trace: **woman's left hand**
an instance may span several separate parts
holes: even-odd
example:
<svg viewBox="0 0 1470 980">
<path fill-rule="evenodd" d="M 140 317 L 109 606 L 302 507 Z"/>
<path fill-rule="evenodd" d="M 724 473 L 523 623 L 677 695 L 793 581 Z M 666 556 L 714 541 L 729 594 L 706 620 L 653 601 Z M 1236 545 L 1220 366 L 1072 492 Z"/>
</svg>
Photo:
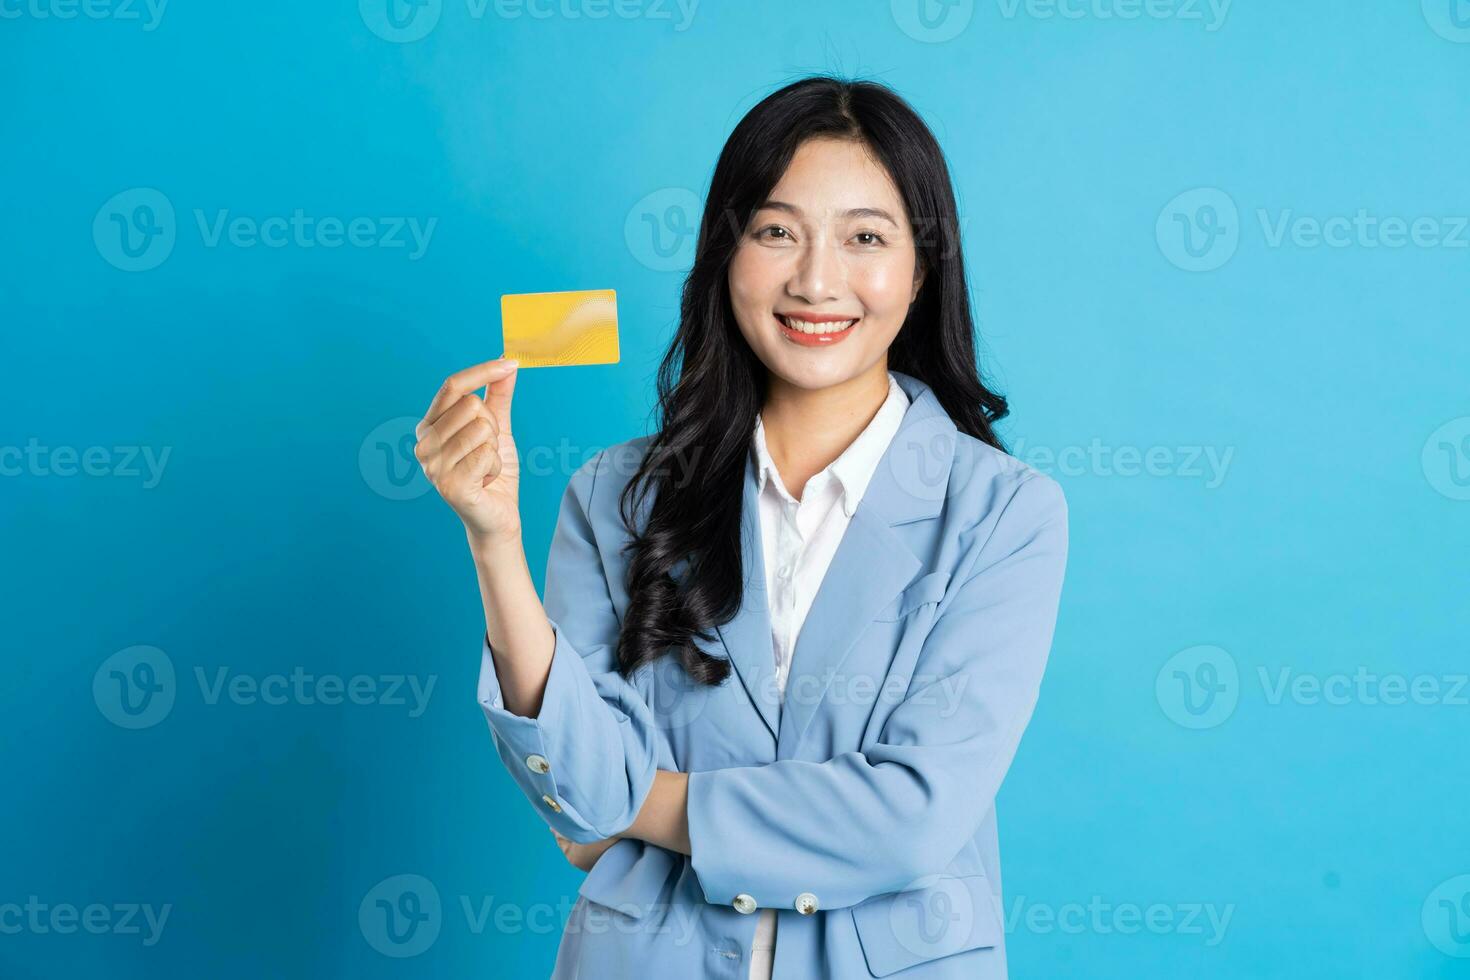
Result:
<svg viewBox="0 0 1470 980">
<path fill-rule="evenodd" d="M 590 871 L 602 854 L 621 838 L 616 837 L 608 838 L 592 843 L 582 843 L 574 842 L 562 836 L 553 829 L 549 828 L 552 832 L 568 861 L 574 866 L 586 872 Z"/>
</svg>

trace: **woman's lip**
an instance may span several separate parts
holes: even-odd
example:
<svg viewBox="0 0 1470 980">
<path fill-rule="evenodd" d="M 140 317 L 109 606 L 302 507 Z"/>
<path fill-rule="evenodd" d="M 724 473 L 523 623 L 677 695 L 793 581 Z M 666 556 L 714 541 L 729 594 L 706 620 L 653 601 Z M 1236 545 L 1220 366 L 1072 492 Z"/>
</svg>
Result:
<svg viewBox="0 0 1470 980">
<path fill-rule="evenodd" d="M 840 331 L 824 333 L 807 333 L 789 328 L 779 316 L 773 314 L 773 318 L 777 324 L 782 336 L 792 343 L 806 347 L 826 347 L 839 343 L 851 335 L 861 318 L 853 318 L 855 322 L 849 327 Z"/>
</svg>

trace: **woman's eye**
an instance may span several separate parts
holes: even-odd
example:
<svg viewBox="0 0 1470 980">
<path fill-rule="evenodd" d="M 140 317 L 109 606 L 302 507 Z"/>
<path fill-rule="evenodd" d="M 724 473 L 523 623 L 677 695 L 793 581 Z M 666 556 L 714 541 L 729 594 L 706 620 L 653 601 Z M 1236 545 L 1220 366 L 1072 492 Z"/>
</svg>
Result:
<svg viewBox="0 0 1470 980">
<path fill-rule="evenodd" d="M 778 226 L 769 226 L 762 229 L 756 233 L 757 239 L 765 238 L 771 240 L 787 240 L 789 236 L 785 229 Z M 778 238 L 773 235 L 767 233 L 779 233 L 780 237 Z"/>
<path fill-rule="evenodd" d="M 859 239 L 866 238 L 870 240 L 864 241 L 860 241 L 859 244 L 866 245 L 879 245 L 884 244 L 884 240 L 881 235 L 873 232 L 860 232 L 854 237 Z"/>
</svg>

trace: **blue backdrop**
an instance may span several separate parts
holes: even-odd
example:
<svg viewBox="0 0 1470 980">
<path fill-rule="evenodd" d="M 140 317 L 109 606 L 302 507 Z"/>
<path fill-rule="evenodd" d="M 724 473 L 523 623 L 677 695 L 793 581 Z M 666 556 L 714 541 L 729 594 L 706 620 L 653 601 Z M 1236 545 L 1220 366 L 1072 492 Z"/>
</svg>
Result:
<svg viewBox="0 0 1470 980">
<path fill-rule="evenodd" d="M 987 364 L 1015 409 L 1003 430 L 1018 455 L 1062 481 L 1071 504 L 1071 562 L 1042 702 L 1000 798 L 1009 946 L 1015 977 L 1470 977 L 1470 850 L 1466 841 L 1470 512 L 1469 2 L 1459 1 L 994 0 L 761 3 L 684 0 L 345 0 L 237 5 L 133 0 L 0 0 L 1 146 L 0 416 L 5 684 L 0 689 L 0 976 L 544 977 L 580 879 L 500 766 L 474 696 L 482 621 L 459 524 L 417 474 L 405 438 L 447 372 L 498 355 L 500 293 L 615 287 L 623 323 L 621 364 L 524 373 L 516 397 L 528 552 L 539 583 L 557 502 L 572 470 L 599 448 L 647 432 L 655 365 L 671 334 L 703 189 L 729 129 L 764 93 L 813 70 L 872 76 L 905 93 L 935 129 L 953 166 Z"/>
</svg>

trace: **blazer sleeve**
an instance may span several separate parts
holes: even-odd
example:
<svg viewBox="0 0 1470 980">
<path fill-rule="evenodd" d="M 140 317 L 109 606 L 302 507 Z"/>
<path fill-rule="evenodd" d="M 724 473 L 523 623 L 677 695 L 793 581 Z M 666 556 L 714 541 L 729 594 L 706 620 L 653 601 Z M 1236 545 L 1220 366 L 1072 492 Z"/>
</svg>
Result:
<svg viewBox="0 0 1470 980">
<path fill-rule="evenodd" d="M 544 608 L 555 636 L 553 654 L 539 715 L 530 718 L 506 710 L 488 638 L 483 638 L 478 697 L 498 753 L 510 774 L 549 826 L 572 841 L 591 842 L 612 836 L 632 824 L 650 789 L 664 739 L 642 695 L 617 672 L 615 659 L 620 629 L 589 515 L 604 450 L 573 473 L 562 499 L 546 565 Z"/>
<path fill-rule="evenodd" d="M 986 817 L 1034 709 L 1055 626 L 1067 550 L 1067 510 L 1062 490 L 1052 478 L 1033 472 L 1017 484 L 984 542 L 972 544 L 955 575 L 960 580 L 923 643 L 908 690 L 887 720 L 876 743 L 864 751 L 847 751 L 823 763 L 785 759 L 767 764 L 690 773 L 687 808 L 693 866 L 707 902 L 728 905 L 738 893 L 749 893 L 760 907 L 790 908 L 799 893 L 814 893 L 822 910 L 850 906 L 877 895 L 900 891 L 924 875 L 942 872 Z"/>
</svg>

